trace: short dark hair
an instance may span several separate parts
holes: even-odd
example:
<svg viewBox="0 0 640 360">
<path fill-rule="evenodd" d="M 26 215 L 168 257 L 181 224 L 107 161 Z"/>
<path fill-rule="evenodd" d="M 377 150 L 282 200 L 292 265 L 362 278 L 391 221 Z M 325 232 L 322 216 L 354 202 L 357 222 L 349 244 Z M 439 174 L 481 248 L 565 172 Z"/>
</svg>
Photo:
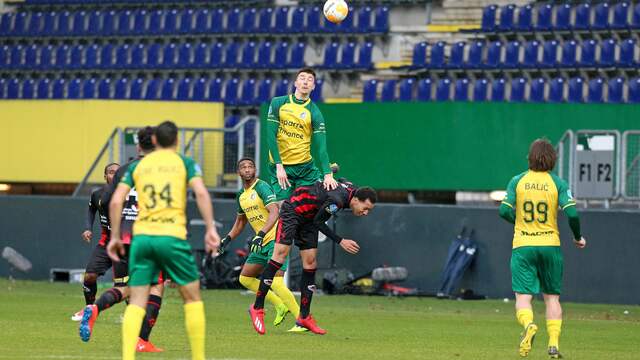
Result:
<svg viewBox="0 0 640 360">
<path fill-rule="evenodd" d="M 177 138 L 178 129 L 176 125 L 171 121 L 164 121 L 156 127 L 155 132 L 156 139 L 158 144 L 162 147 L 168 147 L 172 146 L 176 144 Z"/>
<path fill-rule="evenodd" d="M 314 81 L 316 79 L 316 75 L 315 71 L 311 68 L 310 68 L 306 67 L 308 68 L 303 68 L 299 70 L 298 71 L 296 74 L 296 79 L 301 73 L 305 73 L 310 74 L 314 77 Z"/>
<path fill-rule="evenodd" d="M 528 164 L 530 170 L 542 172 L 553 170 L 556 164 L 557 156 L 555 149 L 551 143 L 545 138 L 537 139 L 530 146 L 528 157 Z"/>
<path fill-rule="evenodd" d="M 374 205 L 377 201 L 377 194 L 375 190 L 373 188 L 369 187 L 361 187 L 356 190 L 354 197 L 358 198 L 360 201 L 364 201 L 369 200 Z"/>
<path fill-rule="evenodd" d="M 254 166 L 256 165 L 254 159 L 250 157 L 244 157 L 239 160 L 238 160 L 237 164 L 237 168 L 239 168 L 241 163 L 244 161 L 250 161 Z"/>
<path fill-rule="evenodd" d="M 155 147 L 152 141 L 152 136 L 154 133 L 154 128 L 150 126 L 146 126 L 146 127 L 139 129 L 137 133 L 138 144 L 142 150 L 148 151 L 150 150 L 154 150 Z"/>
<path fill-rule="evenodd" d="M 114 163 L 110 163 L 105 166 L 104 171 L 104 175 L 108 174 L 107 173 L 108 168 L 114 165 L 121 166 L 117 163 L 113 162 Z"/>
</svg>

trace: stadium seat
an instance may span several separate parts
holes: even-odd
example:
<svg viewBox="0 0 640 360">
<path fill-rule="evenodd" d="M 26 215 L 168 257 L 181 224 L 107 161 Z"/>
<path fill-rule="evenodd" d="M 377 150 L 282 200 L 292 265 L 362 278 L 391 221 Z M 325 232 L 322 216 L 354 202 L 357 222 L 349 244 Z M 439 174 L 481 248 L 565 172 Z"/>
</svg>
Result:
<svg viewBox="0 0 640 360">
<path fill-rule="evenodd" d="M 7 99 L 17 99 L 19 98 L 20 90 L 20 82 L 17 78 L 13 78 L 8 82 L 7 87 Z"/>
<path fill-rule="evenodd" d="M 575 18 L 573 26 L 573 29 L 578 30 L 585 30 L 590 27 L 591 9 L 591 5 L 588 3 L 583 3 L 576 6 L 575 11 Z"/>
<path fill-rule="evenodd" d="M 6 92 L 6 85 L 7 81 L 5 78 L 1 78 L 0 76 L 0 99 L 5 99 L 7 95 Z"/>
<path fill-rule="evenodd" d="M 3 36 L 10 34 L 11 30 L 12 13 L 2 13 L 4 14 L 0 14 L 0 35 Z"/>
<path fill-rule="evenodd" d="M 320 103 L 324 102 L 323 92 L 324 80 L 325 79 L 317 79 L 315 84 L 315 88 L 313 92 L 310 95 L 310 97 L 313 102 Z"/>
<path fill-rule="evenodd" d="M 640 77 L 637 77 L 630 79 L 628 83 L 629 88 L 628 89 L 628 95 L 627 102 L 636 104 L 640 103 Z"/>
<path fill-rule="evenodd" d="M 351 33 L 355 32 L 355 27 L 354 20 L 355 16 L 354 13 L 354 9 L 351 7 L 349 7 L 349 13 L 353 15 L 347 17 L 338 25 L 337 26 L 337 31 L 341 33 Z"/>
<path fill-rule="evenodd" d="M 447 67 L 451 69 L 459 69 L 463 67 L 464 63 L 464 56 L 466 43 L 462 41 L 456 43 L 452 46 L 449 61 Z"/>
<path fill-rule="evenodd" d="M 78 11 L 73 15 L 72 35 L 79 36 L 84 35 L 86 32 L 86 21 L 87 15 L 85 11 Z"/>
<path fill-rule="evenodd" d="M 225 13 L 223 9 L 222 8 L 218 8 L 218 9 L 213 10 L 211 14 L 211 23 L 209 31 L 212 33 L 220 33 L 224 32 L 224 19 Z"/>
<path fill-rule="evenodd" d="M 175 98 L 174 94 L 175 94 L 176 81 L 175 78 L 170 77 L 170 78 L 165 79 L 161 86 L 160 93 L 160 99 L 165 101 L 174 100 Z"/>
<path fill-rule="evenodd" d="M 257 94 L 256 99 L 256 103 L 259 104 L 267 103 L 271 100 L 272 96 L 273 80 L 269 78 L 264 78 L 266 79 L 261 80 L 258 86 Z"/>
<path fill-rule="evenodd" d="M 545 87 L 546 83 L 544 78 L 535 78 L 531 80 L 530 88 L 529 101 L 539 103 L 545 102 Z"/>
<path fill-rule="evenodd" d="M 70 49 L 68 45 L 64 44 L 63 45 L 59 45 L 55 52 L 55 61 L 53 66 L 54 68 L 59 70 L 66 69 L 69 63 L 69 53 Z"/>
<path fill-rule="evenodd" d="M 525 32 L 533 30 L 532 22 L 533 6 L 528 4 L 518 8 L 518 21 L 516 25 L 516 30 L 520 32 Z"/>
<path fill-rule="evenodd" d="M 369 6 L 361 6 L 357 12 L 357 24 L 356 31 L 360 33 L 368 33 L 371 28 L 371 24 L 372 8 Z"/>
<path fill-rule="evenodd" d="M 285 78 L 281 80 L 277 83 L 276 84 L 273 96 L 282 96 L 287 95 L 291 93 L 291 85 L 289 80 Z"/>
<path fill-rule="evenodd" d="M 469 48 L 468 56 L 467 60 L 465 64 L 465 68 L 472 69 L 477 69 L 482 67 L 482 61 L 485 44 L 483 41 L 474 41 Z"/>
<path fill-rule="evenodd" d="M 358 58 L 358 62 L 356 66 L 358 69 L 365 70 L 369 70 L 373 68 L 372 54 L 373 52 L 373 42 L 367 41 L 359 45 Z"/>
<path fill-rule="evenodd" d="M 111 10 L 104 13 L 102 21 L 102 27 L 100 33 L 102 35 L 110 36 L 111 35 L 115 35 L 116 31 L 116 23 L 118 14 L 115 10 Z M 154 28 L 150 27 L 150 29 L 152 32 Z"/>
<path fill-rule="evenodd" d="M 502 43 L 499 41 L 493 41 L 489 46 L 487 50 L 487 55 L 484 67 L 488 69 L 493 69 L 498 68 L 501 60 L 502 48 Z"/>
<path fill-rule="evenodd" d="M 153 78 L 148 81 L 146 85 L 145 90 L 144 99 L 147 100 L 156 100 L 158 99 L 158 95 L 160 88 L 161 80 L 157 78 Z"/>
<path fill-rule="evenodd" d="M 208 67 L 211 68 L 217 68 L 222 67 L 222 62 L 223 54 L 225 49 L 223 43 L 217 42 L 219 43 L 215 43 L 211 46 L 209 50 L 209 54 Z"/>
<path fill-rule="evenodd" d="M 300 33 L 306 31 L 305 25 L 306 9 L 305 7 L 300 6 L 295 8 L 291 16 L 291 24 L 290 28 L 292 33 Z"/>
<path fill-rule="evenodd" d="M 131 34 L 133 31 L 132 25 L 133 14 L 131 10 L 120 10 L 117 16 L 118 20 L 115 29 L 115 34 L 122 36 Z"/>
<path fill-rule="evenodd" d="M 193 32 L 197 34 L 203 34 L 208 32 L 211 26 L 210 23 L 210 14 L 209 9 L 198 9 L 195 13 L 195 17 L 193 29 Z"/>
<path fill-rule="evenodd" d="M 341 60 L 342 61 L 338 62 L 338 67 L 345 69 L 351 69 L 355 67 L 355 63 L 356 43 L 354 42 L 348 42 L 343 44 L 341 54 Z"/>
<path fill-rule="evenodd" d="M 291 50 L 291 54 L 290 59 L 288 63 L 289 68 L 299 69 L 305 66 L 304 57 L 306 49 L 306 42 L 296 42 L 293 46 Z"/>
<path fill-rule="evenodd" d="M 135 78 L 137 79 L 131 81 L 129 93 L 129 99 L 132 100 L 141 100 L 143 97 L 144 84 L 144 80 L 141 78 Z"/>
<path fill-rule="evenodd" d="M 535 68 L 538 64 L 538 56 L 540 47 L 540 43 L 536 40 L 531 40 L 526 43 L 524 47 L 524 54 L 522 63 L 522 67 L 527 68 Z"/>
<path fill-rule="evenodd" d="M 209 82 L 207 99 L 208 101 L 217 102 L 221 102 L 222 100 L 222 96 L 223 80 L 220 78 L 214 78 Z"/>
<path fill-rule="evenodd" d="M 35 89 L 36 85 L 35 80 L 31 79 L 25 79 L 27 80 L 23 81 L 21 93 L 20 99 L 31 99 L 35 98 Z M 0 99 L 4 97 L 0 96 Z M 1 87 L 3 85 L 1 84 L 0 84 Z"/>
<path fill-rule="evenodd" d="M 573 40 L 564 41 L 562 46 L 560 66 L 564 68 L 572 68 L 577 66 L 577 57 L 576 59 L 577 51 L 577 42 Z"/>
<path fill-rule="evenodd" d="M 580 103 L 584 102 L 584 80 L 579 77 L 574 77 L 569 80 L 569 87 L 567 101 L 571 103 Z"/>
<path fill-rule="evenodd" d="M 40 58 L 38 64 L 38 69 L 43 70 L 49 69 L 52 65 L 53 59 L 54 48 L 52 45 L 48 45 L 40 49 Z"/>
<path fill-rule="evenodd" d="M 604 82 L 603 78 L 594 78 L 589 81 L 588 86 L 588 103 L 600 103 L 604 102 L 603 90 Z"/>
<path fill-rule="evenodd" d="M 516 6 L 513 4 L 508 4 L 500 8 L 500 20 L 497 28 L 500 31 L 514 31 L 514 18 Z"/>
<path fill-rule="evenodd" d="M 634 29 L 636 29 L 640 28 L 640 3 L 637 3 L 634 7 L 633 9 L 630 27 Z"/>
<path fill-rule="evenodd" d="M 484 78 L 480 79 L 476 79 L 473 86 L 473 101 L 478 102 L 486 101 L 487 99 L 488 87 L 488 80 Z"/>
<path fill-rule="evenodd" d="M 553 7 L 550 3 L 543 3 L 536 6 L 537 14 L 537 18 L 535 24 L 535 29 L 539 31 L 548 31 L 552 29 L 552 25 Z"/>
<path fill-rule="evenodd" d="M 130 44 L 122 44 L 115 49 L 115 58 L 114 67 L 118 69 L 123 69 L 127 68 L 130 62 L 129 59 Z"/>
<path fill-rule="evenodd" d="M 159 68 L 161 64 L 161 59 L 162 45 L 159 43 L 154 43 L 147 47 L 147 54 L 146 63 L 145 67 L 150 69 Z"/>
<path fill-rule="evenodd" d="M 35 44 L 31 44 L 33 45 L 28 46 L 25 51 L 24 68 L 27 69 L 35 69 L 37 66 L 38 57 L 38 53 L 39 47 Z M 80 45 L 78 46 L 84 48 L 82 47 L 84 46 Z"/>
<path fill-rule="evenodd" d="M 571 13 L 572 7 L 568 2 L 563 4 L 558 4 L 555 9 L 555 16 L 556 14 L 554 28 L 556 30 L 569 30 L 571 27 Z"/>
<path fill-rule="evenodd" d="M 174 34 L 178 31 L 177 30 L 178 10 L 174 9 L 165 12 L 164 23 L 163 27 L 162 28 L 162 33 L 167 34 Z"/>
<path fill-rule="evenodd" d="M 178 83 L 177 88 L 176 96 L 176 100 L 183 101 L 191 100 L 191 95 L 192 79 L 189 77 L 185 77 Z"/>
<path fill-rule="evenodd" d="M 363 102 L 376 102 L 377 100 L 377 90 L 378 80 L 373 79 L 365 82 L 363 88 Z"/>
<path fill-rule="evenodd" d="M 86 99 L 95 99 L 96 97 L 96 88 L 97 80 L 94 78 L 88 78 L 83 81 L 82 86 L 82 93 L 81 98 Z"/>
<path fill-rule="evenodd" d="M 241 46 L 239 44 L 235 42 L 231 42 L 226 46 L 225 51 L 225 55 L 224 60 L 222 64 L 223 67 L 228 68 L 233 68 L 237 66 L 239 46 Z"/>
<path fill-rule="evenodd" d="M 57 27 L 54 33 L 55 35 L 62 36 L 68 36 L 70 32 L 70 21 L 71 13 L 68 11 L 63 11 L 58 14 L 58 20 Z"/>
<path fill-rule="evenodd" d="M 594 13 L 593 20 L 591 24 L 591 29 L 601 30 L 609 28 L 610 24 L 609 23 L 609 14 L 610 8 L 609 3 L 603 2 L 595 5 L 594 9 Z"/>
<path fill-rule="evenodd" d="M 113 46 L 110 44 L 104 44 L 100 49 L 100 62 L 99 67 L 102 69 L 107 69 L 111 68 L 113 59 Z"/>
<path fill-rule="evenodd" d="M 432 80 L 428 78 L 424 78 L 426 79 L 420 79 L 418 82 L 417 92 L 416 96 L 416 100 L 419 101 L 425 102 L 426 101 L 431 101 L 432 99 L 431 92 L 432 94 Z"/>
<path fill-rule="evenodd" d="M 147 20 L 147 16 L 148 12 L 144 9 L 139 9 L 132 12 L 133 20 L 131 31 L 133 34 L 140 35 L 146 34 L 148 31 Z"/>
<path fill-rule="evenodd" d="M 496 15 L 498 7 L 495 5 L 489 5 L 483 8 L 481 24 L 481 29 L 486 32 L 491 32 L 496 30 Z"/>
<path fill-rule="evenodd" d="M 522 77 L 517 77 L 512 79 L 511 84 L 510 102 L 521 102 L 525 100 L 525 93 L 527 84 L 527 80 Z"/>
<path fill-rule="evenodd" d="M 413 94 L 415 83 L 415 79 L 411 78 L 407 78 L 409 79 L 404 79 L 400 82 L 399 89 L 399 95 L 398 100 L 404 102 L 408 102 L 413 100 Z"/>
<path fill-rule="evenodd" d="M 392 102 L 396 100 L 396 96 L 395 94 L 397 82 L 396 80 L 387 80 L 382 84 L 381 99 L 380 97 L 381 102 Z"/>
<path fill-rule="evenodd" d="M 621 2 L 614 5 L 613 10 L 613 18 L 610 27 L 616 29 L 623 29 L 627 28 L 628 24 L 629 10 L 629 2 Z"/>
<path fill-rule="evenodd" d="M 238 94 L 239 80 L 236 78 L 232 78 L 227 80 L 225 84 L 224 95 L 224 102 L 226 105 L 235 106 L 239 104 Z"/>
<path fill-rule="evenodd" d="M 270 32 L 273 16 L 273 8 L 267 7 L 259 10 L 258 16 L 258 23 L 256 32 L 261 33 L 266 33 Z"/>
<path fill-rule="evenodd" d="M 286 67 L 289 62 L 288 58 L 289 50 L 289 43 L 286 41 L 280 41 L 275 47 L 274 59 L 272 64 L 274 68 L 282 69 Z"/>
<path fill-rule="evenodd" d="M 100 34 L 101 28 L 101 24 L 103 15 L 102 11 L 98 10 L 93 10 L 95 11 L 90 12 L 88 17 L 87 34 L 88 35 L 96 35 Z"/>
<path fill-rule="evenodd" d="M 192 100 L 197 101 L 206 101 L 207 80 L 209 80 L 205 77 L 200 77 L 195 81 L 193 85 L 192 96 Z"/>
<path fill-rule="evenodd" d="M 614 39 L 603 39 L 600 45 L 600 50 L 599 67 L 610 67 L 614 66 L 616 62 L 615 55 L 617 43 Z"/>
<path fill-rule="evenodd" d="M 78 45 L 72 45 L 70 49 L 69 60 L 69 68 L 74 70 L 81 69 L 83 66 L 83 53 L 85 52 L 85 48 L 84 45 L 80 44 Z"/>
<path fill-rule="evenodd" d="M 273 45 L 271 41 L 263 41 L 258 48 L 258 53 L 256 62 L 255 67 L 262 69 L 270 68 L 271 64 L 271 57 Z"/>
<path fill-rule="evenodd" d="M 429 64 L 429 68 L 435 69 L 439 69 L 445 67 L 445 49 L 446 43 L 442 41 L 439 41 L 431 47 L 431 51 Z"/>
<path fill-rule="evenodd" d="M 249 78 L 242 83 L 241 88 L 241 92 L 239 102 L 240 105 L 254 105 L 257 103 L 256 96 L 256 80 L 253 78 Z"/>
<path fill-rule="evenodd" d="M 192 9 L 183 9 L 179 17 L 180 19 L 179 32 L 183 34 L 188 34 L 194 32 L 194 19 L 195 11 Z"/>
<path fill-rule="evenodd" d="M 165 11 L 161 9 L 157 9 L 155 10 L 150 12 L 149 15 L 149 24 L 148 28 L 151 34 L 156 35 L 161 33 L 163 28 L 163 18 L 165 14 Z"/>
<path fill-rule="evenodd" d="M 49 11 L 44 14 L 43 25 L 41 30 L 40 35 L 50 34 L 54 33 L 56 29 L 57 19 L 57 12 L 55 11 Z"/>
<path fill-rule="evenodd" d="M 1 47 L 0 45 L 0 68 L 2 68 L 6 67 L 9 59 L 10 48 L 6 45 L 2 45 Z"/>
<path fill-rule="evenodd" d="M 41 32 L 41 31 L 43 24 L 44 17 L 44 13 L 40 11 L 37 12 L 33 13 L 32 14 L 29 23 L 26 30 L 26 34 L 29 36 L 38 36 Z M 1 22 L 1 17 L 0 20 Z"/>
<path fill-rule="evenodd" d="M 321 31 L 321 24 L 322 12 L 319 6 L 313 6 L 308 9 L 306 16 L 306 28 L 308 32 L 313 33 L 317 33 Z"/>
<path fill-rule="evenodd" d="M 557 103 L 564 101 L 564 86 L 565 80 L 561 77 L 557 77 L 552 79 L 550 83 L 549 96 L 547 101 Z"/>
<path fill-rule="evenodd" d="M 145 67 L 144 58 L 144 53 L 146 48 L 144 44 L 140 43 L 133 46 L 131 50 L 131 58 L 128 67 L 132 69 L 141 69 Z"/>
<path fill-rule="evenodd" d="M 37 84 L 36 95 L 38 99 L 47 99 L 49 98 L 50 86 L 50 81 L 48 78 L 44 78 L 40 80 L 39 80 Z"/>
<path fill-rule="evenodd" d="M 466 78 L 460 78 L 462 79 L 457 79 L 455 83 L 454 96 L 454 100 L 457 101 L 468 101 L 469 99 L 469 80 Z"/>
<path fill-rule="evenodd" d="M 111 99 L 112 97 L 112 90 L 111 79 L 109 78 L 103 78 L 98 84 L 98 89 L 97 98 L 102 99 Z"/>
<path fill-rule="evenodd" d="M 192 64 L 193 68 L 201 69 L 206 67 L 207 63 L 207 54 L 209 50 L 207 43 L 199 42 L 195 48 L 193 52 L 194 52 Z"/>
<path fill-rule="evenodd" d="M 29 18 L 30 12 L 20 11 L 15 14 L 14 18 L 13 33 L 18 36 L 22 36 L 27 35 L 28 31 L 28 26 L 27 19 Z"/>
<path fill-rule="evenodd" d="M 337 60 L 339 45 L 336 41 L 331 43 L 325 46 L 324 59 L 323 68 L 330 69 L 334 69 L 338 67 Z"/>
<path fill-rule="evenodd" d="M 99 46 L 96 44 L 92 44 L 86 48 L 84 61 L 82 64 L 82 68 L 85 69 L 94 69 L 98 68 L 98 62 L 100 50 Z"/>
<path fill-rule="evenodd" d="M 607 103 L 620 103 L 624 102 L 623 95 L 624 83 L 624 79 L 620 77 L 616 77 L 608 80 L 608 88 Z"/>
<path fill-rule="evenodd" d="M 555 40 L 551 40 L 543 42 L 543 49 L 542 60 L 539 66 L 542 68 L 551 68 L 555 67 L 558 63 L 557 59 L 558 47 L 558 42 Z"/>
<path fill-rule="evenodd" d="M 436 100 L 439 101 L 450 101 L 451 81 L 449 78 L 443 78 L 438 81 L 436 89 Z"/>
<path fill-rule="evenodd" d="M 163 54 L 162 61 L 162 68 L 168 69 L 172 69 L 176 67 L 177 63 L 177 45 L 174 43 L 170 43 L 165 45 L 162 54 Z"/>
<path fill-rule="evenodd" d="M 241 27 L 241 8 L 232 8 L 227 14 L 227 20 L 225 30 L 225 32 L 230 33 L 240 33 Z"/>
<path fill-rule="evenodd" d="M 586 40 L 582 42 L 581 48 L 581 52 L 579 64 L 582 67 L 594 67 L 596 62 L 595 60 L 597 43 L 596 40 L 590 39 L 591 40 Z"/>
<path fill-rule="evenodd" d="M 123 77 L 116 81 L 114 93 L 113 98 L 116 99 L 122 100 L 130 98 L 129 97 L 129 80 L 127 77 Z"/>
<path fill-rule="evenodd" d="M 637 66 L 635 51 L 636 47 L 636 43 L 634 39 L 624 39 L 620 45 L 620 50 L 618 62 L 618 67 L 633 67 Z"/>
<path fill-rule="evenodd" d="M 371 32 L 380 33 L 387 33 L 389 29 L 389 8 L 386 6 L 380 6 L 375 11 L 375 19 L 373 28 Z"/>
<path fill-rule="evenodd" d="M 516 40 L 517 41 L 510 41 L 507 45 L 505 51 L 505 56 L 504 60 L 501 65 L 501 68 L 509 69 L 513 69 L 518 67 L 520 63 L 519 60 L 520 51 L 521 45 L 520 47 L 520 42 Z"/>
<path fill-rule="evenodd" d="M 427 51 L 428 46 L 427 42 L 420 42 L 415 44 L 413 48 L 412 63 L 412 68 L 421 68 L 426 67 Z"/>
<path fill-rule="evenodd" d="M 16 69 L 21 68 L 24 64 L 24 48 L 22 45 L 18 44 L 19 45 L 14 45 L 11 47 L 11 51 L 9 61 L 9 68 Z M 66 60 L 66 57 L 63 57 L 63 60 Z M 68 45 L 67 48 L 68 50 Z"/>
<path fill-rule="evenodd" d="M 240 61 L 238 65 L 239 68 L 243 68 L 248 69 L 253 67 L 255 63 L 256 55 L 257 45 L 254 41 L 250 41 L 245 43 L 244 47 L 242 48 Z"/>
<path fill-rule="evenodd" d="M 506 82 L 504 78 L 500 78 L 498 79 L 494 79 L 492 83 L 491 90 L 491 101 L 494 102 L 501 102 L 505 100 L 505 86 Z"/>
<path fill-rule="evenodd" d="M 288 21 L 289 15 L 289 7 L 278 7 L 275 12 L 275 17 L 274 26 L 271 31 L 275 33 L 288 33 L 290 29 Z"/>
</svg>

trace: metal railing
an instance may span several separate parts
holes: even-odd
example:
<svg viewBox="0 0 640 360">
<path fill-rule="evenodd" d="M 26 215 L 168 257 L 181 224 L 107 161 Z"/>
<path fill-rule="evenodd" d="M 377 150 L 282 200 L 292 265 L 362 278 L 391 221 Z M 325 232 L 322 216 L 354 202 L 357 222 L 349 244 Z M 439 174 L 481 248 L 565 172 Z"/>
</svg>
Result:
<svg viewBox="0 0 640 360">
<path fill-rule="evenodd" d="M 622 137 L 621 166 L 622 170 L 621 179 L 621 193 L 624 198 L 636 200 L 640 199 L 640 130 L 628 130 L 623 133 Z"/>
</svg>

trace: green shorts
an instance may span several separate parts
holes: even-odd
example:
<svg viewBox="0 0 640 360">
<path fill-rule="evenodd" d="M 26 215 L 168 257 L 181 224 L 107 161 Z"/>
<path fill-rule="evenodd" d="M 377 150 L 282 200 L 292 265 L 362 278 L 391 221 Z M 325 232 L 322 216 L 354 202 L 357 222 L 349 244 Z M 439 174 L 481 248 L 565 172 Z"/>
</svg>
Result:
<svg viewBox="0 0 640 360">
<path fill-rule="evenodd" d="M 149 285 L 157 282 L 160 271 L 163 271 L 164 275 L 169 278 L 180 286 L 185 285 L 199 279 L 199 273 L 192 254 L 190 245 L 186 240 L 182 240 L 174 237 L 167 236 L 135 235 L 132 240 L 132 244 L 130 249 L 129 268 L 129 286 L 140 286 Z"/>
<path fill-rule="evenodd" d="M 278 182 L 275 164 L 269 163 L 269 181 L 276 195 L 277 201 L 289 199 L 295 189 L 296 188 L 302 186 L 310 186 L 322 179 L 322 174 L 317 168 L 312 159 L 312 161 L 303 164 L 293 165 L 284 165 L 285 171 L 292 186 L 285 190 L 281 188 Z"/>
<path fill-rule="evenodd" d="M 563 258 L 560 246 L 525 246 L 513 249 L 511 258 L 512 288 L 514 292 L 531 295 L 540 293 L 557 295 L 561 295 L 563 272 Z"/>
<path fill-rule="evenodd" d="M 257 264 L 266 267 L 268 262 L 272 257 L 275 247 L 276 240 L 272 240 L 267 245 L 263 246 L 262 251 L 258 253 L 251 252 L 246 261 L 247 264 Z M 288 255 L 280 270 L 285 271 L 287 270 L 289 257 Z"/>
</svg>

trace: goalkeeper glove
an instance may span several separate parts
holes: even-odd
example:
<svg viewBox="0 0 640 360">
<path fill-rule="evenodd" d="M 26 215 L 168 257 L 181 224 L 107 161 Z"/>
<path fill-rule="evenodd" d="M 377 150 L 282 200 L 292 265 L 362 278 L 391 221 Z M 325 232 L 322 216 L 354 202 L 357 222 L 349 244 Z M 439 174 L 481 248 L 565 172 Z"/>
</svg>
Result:
<svg viewBox="0 0 640 360">
<path fill-rule="evenodd" d="M 250 242 L 250 251 L 253 253 L 258 253 L 262 251 L 262 244 L 265 233 L 263 231 L 259 231 Z"/>
<path fill-rule="evenodd" d="M 218 254 L 222 256 L 225 252 L 226 247 L 228 246 L 232 239 L 231 238 L 229 235 L 227 235 L 222 239 L 221 240 L 220 245 L 218 250 Z"/>
</svg>

